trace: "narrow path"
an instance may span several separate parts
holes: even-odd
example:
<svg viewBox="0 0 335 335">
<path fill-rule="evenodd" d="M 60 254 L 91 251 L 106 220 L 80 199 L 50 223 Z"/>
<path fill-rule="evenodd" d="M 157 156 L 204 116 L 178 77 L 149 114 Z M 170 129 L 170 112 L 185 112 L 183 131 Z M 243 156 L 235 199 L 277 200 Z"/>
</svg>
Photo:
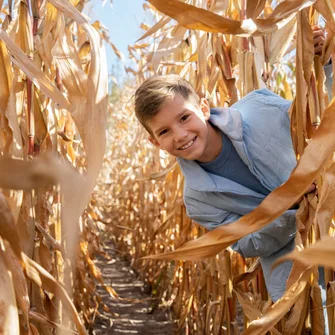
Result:
<svg viewBox="0 0 335 335">
<path fill-rule="evenodd" d="M 147 291 L 149 291 L 131 268 L 128 262 L 121 258 L 116 251 L 112 242 L 105 242 L 105 252 L 112 258 L 108 261 L 103 256 L 97 256 L 96 264 L 100 268 L 105 284 L 113 287 L 121 298 L 128 299 L 135 299 L 135 302 L 113 300 L 101 285 L 96 288 L 102 299 L 104 304 L 108 306 L 111 312 L 102 311 L 102 307 L 98 310 L 102 315 L 96 317 L 93 333 L 94 335 L 111 334 L 133 334 L 148 335 L 152 334 L 159 335 L 173 335 L 173 323 L 170 319 L 169 313 L 154 307 L 156 305 Z"/>
</svg>

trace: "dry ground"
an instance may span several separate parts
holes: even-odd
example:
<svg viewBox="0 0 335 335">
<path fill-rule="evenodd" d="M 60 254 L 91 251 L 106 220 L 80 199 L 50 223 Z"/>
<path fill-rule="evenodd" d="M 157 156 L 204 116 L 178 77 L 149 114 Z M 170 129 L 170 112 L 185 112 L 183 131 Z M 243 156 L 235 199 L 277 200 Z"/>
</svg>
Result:
<svg viewBox="0 0 335 335">
<path fill-rule="evenodd" d="M 152 334 L 159 335 L 170 335 L 174 334 L 174 324 L 169 311 L 159 309 L 155 301 L 150 295 L 150 289 L 142 282 L 131 268 L 129 262 L 122 258 L 114 247 L 113 242 L 105 242 L 105 252 L 111 257 L 109 261 L 98 255 L 96 263 L 102 273 L 106 285 L 111 285 L 117 292 L 121 298 L 128 299 L 134 299 L 137 301 L 121 301 L 113 300 L 100 284 L 97 289 L 104 302 L 109 308 L 111 312 L 106 312 L 101 309 L 98 311 L 102 314 L 97 317 L 92 334 L 135 334 L 148 335 Z"/>
</svg>

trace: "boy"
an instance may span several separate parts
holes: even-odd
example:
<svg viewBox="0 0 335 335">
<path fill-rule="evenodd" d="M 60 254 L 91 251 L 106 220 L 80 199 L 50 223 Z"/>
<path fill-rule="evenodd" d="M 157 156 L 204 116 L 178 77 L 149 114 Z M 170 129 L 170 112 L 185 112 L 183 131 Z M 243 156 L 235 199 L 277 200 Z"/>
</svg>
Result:
<svg viewBox="0 0 335 335">
<path fill-rule="evenodd" d="M 196 222 L 210 230 L 235 221 L 258 206 L 269 193 L 286 181 L 296 165 L 296 159 L 291 140 L 288 110 L 292 103 L 265 89 L 252 92 L 229 108 L 218 108 L 210 110 L 207 100 L 199 98 L 191 85 L 177 75 L 153 76 L 144 82 L 135 93 L 135 112 L 138 119 L 149 133 L 149 140 L 157 147 L 176 157 L 185 178 L 184 201 L 188 216 Z M 296 231 L 295 217 L 296 209 L 292 208 L 264 228 L 237 241 L 232 248 L 245 257 L 260 257 L 266 285 L 271 298 L 276 301 L 283 295 L 292 265 L 290 261 L 284 262 L 271 271 L 273 263 L 280 257 L 293 250 Z M 324 40 L 323 31 L 317 26 L 314 30 L 315 53 Z M 325 69 L 328 76 L 330 67 Z"/>
<path fill-rule="evenodd" d="M 136 116 L 149 133 L 149 140 L 157 147 L 176 157 L 185 177 L 184 200 L 188 216 L 198 223 L 210 230 L 221 225 L 235 221 L 259 205 L 268 194 L 287 180 L 297 162 L 290 138 L 290 120 L 287 112 L 290 102 L 265 89 L 252 92 L 229 108 L 219 108 L 210 110 L 207 100 L 199 98 L 190 84 L 176 75 L 150 77 L 135 92 L 135 110 Z M 282 263 L 271 272 L 271 267 L 274 261 L 294 248 L 295 224 L 295 209 L 290 209 L 272 223 L 260 230 L 243 238 L 231 247 L 245 257 L 260 257 L 266 284 L 269 293 L 274 301 L 280 298 L 285 290 L 285 284 L 291 269 L 291 262 Z"/>
</svg>

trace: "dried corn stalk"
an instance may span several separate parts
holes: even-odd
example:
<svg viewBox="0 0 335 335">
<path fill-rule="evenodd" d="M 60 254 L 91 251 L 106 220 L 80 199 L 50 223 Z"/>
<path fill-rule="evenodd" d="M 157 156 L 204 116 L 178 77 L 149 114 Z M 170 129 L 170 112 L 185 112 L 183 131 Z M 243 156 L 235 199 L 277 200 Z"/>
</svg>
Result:
<svg viewBox="0 0 335 335">
<path fill-rule="evenodd" d="M 54 331 L 87 334 L 86 326 L 92 323 L 98 306 L 96 295 L 86 294 L 94 292 L 95 281 L 101 279 L 91 259 L 100 248 L 99 236 L 92 219 L 93 213 L 89 208 L 85 211 L 101 166 L 105 148 L 105 120 L 108 99 L 106 59 L 99 32 L 91 26 L 81 12 L 83 3 L 78 1 L 53 0 L 43 1 L 28 0 L 0 2 L 1 16 L 0 39 L 0 154 L 1 171 L 0 176 L 0 206 L 1 226 L 0 230 L 1 264 L 3 276 L 1 297 L 2 315 L 0 323 L 1 334 L 50 334 Z M 113 297 L 114 292 L 107 288 Z"/>
</svg>

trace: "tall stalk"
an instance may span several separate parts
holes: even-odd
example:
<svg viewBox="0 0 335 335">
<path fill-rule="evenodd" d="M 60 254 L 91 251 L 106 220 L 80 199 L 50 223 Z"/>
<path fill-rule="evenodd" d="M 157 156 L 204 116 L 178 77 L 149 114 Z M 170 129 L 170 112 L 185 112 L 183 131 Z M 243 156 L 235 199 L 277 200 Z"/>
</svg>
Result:
<svg viewBox="0 0 335 335">
<path fill-rule="evenodd" d="M 31 157 L 34 155 L 35 150 L 34 146 L 35 132 L 34 107 L 34 85 L 29 77 L 27 79 L 27 109 L 28 131 L 28 156 Z M 30 38 L 28 38 L 29 43 L 28 46 L 28 57 L 33 61 L 34 48 L 33 41 L 33 37 L 37 30 L 37 21 L 33 17 L 32 0 L 27 0 L 29 18 L 32 23 L 32 30 L 28 31 L 28 34 L 30 34 Z M 36 29 L 34 32 L 34 27 Z"/>
</svg>

